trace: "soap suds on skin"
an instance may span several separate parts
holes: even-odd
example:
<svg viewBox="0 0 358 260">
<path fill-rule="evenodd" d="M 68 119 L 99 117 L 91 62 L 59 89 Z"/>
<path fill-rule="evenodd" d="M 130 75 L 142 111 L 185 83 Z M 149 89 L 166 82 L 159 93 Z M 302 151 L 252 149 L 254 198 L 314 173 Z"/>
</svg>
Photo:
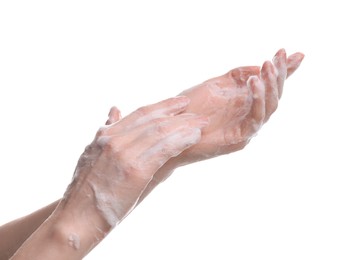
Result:
<svg viewBox="0 0 358 260">
<path fill-rule="evenodd" d="M 198 142 L 201 138 L 201 129 L 195 128 L 189 131 L 185 131 L 173 134 L 169 136 L 164 140 L 159 142 L 144 153 L 140 157 L 139 161 L 144 162 L 150 161 L 150 157 L 157 156 L 162 152 L 167 153 L 168 150 L 172 150 L 171 158 L 177 156 L 183 151 L 181 147 L 174 151 L 171 146 L 174 144 L 181 143 L 188 147 Z M 159 165 L 162 166 L 167 160 L 166 156 L 162 158 L 161 157 L 162 161 L 158 160 Z"/>
<path fill-rule="evenodd" d="M 103 217 L 106 221 L 111 227 L 114 227 L 132 211 L 137 203 L 137 201 L 135 201 L 132 207 L 127 210 L 123 211 L 123 202 L 119 201 L 118 198 L 113 197 L 109 194 L 102 192 L 97 188 L 95 184 L 90 183 L 91 188 L 93 191 L 97 209 L 99 210 Z"/>
<path fill-rule="evenodd" d="M 93 191 L 95 199 L 96 199 L 96 206 L 97 208 L 101 213 L 103 217 L 110 226 L 113 227 L 120 221 L 119 217 L 117 217 L 121 215 L 121 206 L 119 202 L 114 198 L 111 198 L 111 196 L 99 191 L 95 185 L 91 183 L 91 187 Z"/>
<path fill-rule="evenodd" d="M 96 207 L 98 209 L 102 216 L 111 227 L 114 227 L 132 211 L 137 203 L 137 201 L 132 201 L 133 205 L 128 208 L 127 206 L 128 202 L 122 200 L 122 201 L 115 197 L 115 195 L 100 188 L 94 183 L 88 182 L 91 188 L 95 199 Z M 165 155 L 168 152 L 165 150 L 173 150 L 171 156 L 176 156 L 183 150 L 181 149 L 176 150 L 172 148 L 172 144 L 180 143 L 185 146 L 189 146 L 199 141 L 201 137 L 201 130 L 198 128 L 188 130 L 184 130 L 178 133 L 174 133 L 170 135 L 164 140 L 159 142 L 155 145 L 149 149 L 145 151 L 137 161 L 144 162 L 150 161 L 151 157 L 160 155 L 164 151 Z M 159 158 L 157 163 L 162 165 L 166 162 L 168 156 L 161 156 L 164 158 Z M 138 165 L 138 167 L 146 167 L 146 165 Z M 138 196 L 137 200 L 140 198 Z M 159 160 L 162 159 L 163 161 Z"/>
<path fill-rule="evenodd" d="M 75 249 L 76 250 L 78 250 L 80 247 L 80 238 L 77 234 L 73 233 L 71 233 L 68 238 L 68 242 L 69 246 Z"/>
<path fill-rule="evenodd" d="M 179 111 L 180 110 L 184 108 L 190 103 L 190 99 L 187 98 L 183 96 L 178 96 L 173 99 L 182 99 L 181 101 L 164 108 L 157 109 L 153 111 L 148 115 L 141 116 L 141 117 L 137 119 L 134 123 L 126 128 L 124 128 L 128 131 L 134 128 L 144 124 L 154 119 L 169 115 L 172 116 L 178 113 Z"/>
</svg>

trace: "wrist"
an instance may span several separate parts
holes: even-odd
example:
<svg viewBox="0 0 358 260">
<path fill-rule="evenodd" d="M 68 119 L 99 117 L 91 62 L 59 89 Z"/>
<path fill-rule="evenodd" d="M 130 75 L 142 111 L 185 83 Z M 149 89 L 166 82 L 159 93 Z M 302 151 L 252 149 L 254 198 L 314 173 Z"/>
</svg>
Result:
<svg viewBox="0 0 358 260">
<path fill-rule="evenodd" d="M 49 218 L 24 242 L 11 259 L 15 260 L 30 259 L 55 259 L 82 259 L 105 237 L 106 233 L 101 231 L 96 225 L 89 225 L 88 219 L 82 216 L 78 216 L 75 210 L 73 216 L 64 205 L 61 201 L 60 204 Z M 92 215 L 91 221 L 94 221 L 98 224 L 101 219 L 95 220 Z"/>
<path fill-rule="evenodd" d="M 95 235 L 100 235 L 92 230 L 98 230 L 101 235 L 102 233 L 106 234 L 110 232 L 112 228 L 103 216 L 97 207 L 95 200 L 94 195 L 83 190 L 77 194 L 66 194 L 60 202 L 53 214 L 61 223 L 65 223 L 67 225 L 72 226 L 80 231 L 84 234 L 89 235 L 93 233 Z"/>
<path fill-rule="evenodd" d="M 48 221 L 50 225 L 50 229 L 49 234 L 51 234 L 51 238 L 59 245 L 61 245 L 68 250 L 77 251 L 81 254 L 85 255 L 95 247 L 112 229 L 99 213 L 89 205 L 84 205 L 83 201 L 79 204 L 75 205 L 68 201 L 62 200 Z"/>
</svg>

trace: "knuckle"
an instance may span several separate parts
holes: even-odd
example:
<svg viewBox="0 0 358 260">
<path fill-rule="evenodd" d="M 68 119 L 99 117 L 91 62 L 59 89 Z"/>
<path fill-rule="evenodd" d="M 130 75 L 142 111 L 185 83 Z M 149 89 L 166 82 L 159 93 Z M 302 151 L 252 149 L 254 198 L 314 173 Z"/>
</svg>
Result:
<svg viewBox="0 0 358 260">
<path fill-rule="evenodd" d="M 111 137 L 104 136 L 97 139 L 97 145 L 99 145 L 102 149 L 104 151 L 108 153 L 116 153 L 116 155 L 119 151 L 119 143 L 117 139 L 112 137 Z"/>
</svg>

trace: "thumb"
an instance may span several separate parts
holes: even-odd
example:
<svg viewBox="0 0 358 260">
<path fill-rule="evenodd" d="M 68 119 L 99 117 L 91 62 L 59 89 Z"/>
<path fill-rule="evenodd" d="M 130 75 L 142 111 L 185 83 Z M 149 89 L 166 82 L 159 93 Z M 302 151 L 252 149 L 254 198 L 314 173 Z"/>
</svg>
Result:
<svg viewBox="0 0 358 260">
<path fill-rule="evenodd" d="M 108 116 L 108 120 L 106 121 L 106 125 L 109 125 L 114 123 L 122 119 L 121 113 L 119 109 L 117 107 L 113 106 L 110 110 Z"/>
</svg>

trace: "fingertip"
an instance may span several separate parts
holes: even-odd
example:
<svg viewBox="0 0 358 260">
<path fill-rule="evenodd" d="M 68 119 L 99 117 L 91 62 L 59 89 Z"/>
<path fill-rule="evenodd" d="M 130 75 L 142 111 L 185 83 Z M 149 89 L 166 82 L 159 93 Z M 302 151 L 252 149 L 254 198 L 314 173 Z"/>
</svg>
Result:
<svg viewBox="0 0 358 260">
<path fill-rule="evenodd" d="M 250 83 L 254 82 L 257 82 L 259 80 L 258 76 L 254 75 L 253 75 L 249 77 L 248 82 L 252 82 Z"/>
<path fill-rule="evenodd" d="M 113 114 L 119 114 L 120 113 L 119 109 L 115 106 L 112 106 L 110 109 L 109 114 L 108 112 L 108 116 L 112 115 Z"/>
<path fill-rule="evenodd" d="M 250 76 L 247 82 L 247 83 L 250 87 L 253 91 L 254 86 L 258 84 L 259 80 L 258 76 L 254 75 L 252 76 Z"/>
<path fill-rule="evenodd" d="M 276 54 L 272 60 L 273 64 L 278 68 L 281 68 L 286 66 L 287 59 L 287 55 L 285 49 L 280 49 Z"/>
<path fill-rule="evenodd" d="M 267 75 L 271 73 L 271 74 L 274 73 L 274 66 L 271 61 L 268 60 L 264 62 L 261 69 L 261 75 Z"/>
<path fill-rule="evenodd" d="M 276 53 L 274 57 L 282 56 L 280 57 L 286 57 L 286 50 L 284 48 L 280 48 L 282 49 L 279 49 Z"/>
<path fill-rule="evenodd" d="M 305 54 L 301 52 L 297 52 L 292 55 L 296 55 L 302 58 L 303 59 L 305 55 Z"/>
<path fill-rule="evenodd" d="M 115 106 L 112 106 L 108 114 L 108 120 L 106 121 L 106 125 L 112 124 L 118 121 L 122 118 L 120 110 Z"/>
<path fill-rule="evenodd" d="M 288 57 L 287 68 L 287 77 L 291 76 L 299 67 L 301 64 L 305 56 L 303 53 L 299 52 L 293 54 Z"/>
<path fill-rule="evenodd" d="M 301 64 L 305 56 L 303 53 L 296 53 L 298 66 Z"/>
<path fill-rule="evenodd" d="M 267 70 L 267 68 L 269 65 L 270 61 L 266 60 L 262 65 L 261 70 L 261 75 L 263 71 L 266 70 Z"/>
<path fill-rule="evenodd" d="M 304 54 L 300 52 L 297 52 L 289 56 L 289 60 L 291 61 L 302 62 L 302 60 L 303 60 L 305 56 Z"/>
</svg>

